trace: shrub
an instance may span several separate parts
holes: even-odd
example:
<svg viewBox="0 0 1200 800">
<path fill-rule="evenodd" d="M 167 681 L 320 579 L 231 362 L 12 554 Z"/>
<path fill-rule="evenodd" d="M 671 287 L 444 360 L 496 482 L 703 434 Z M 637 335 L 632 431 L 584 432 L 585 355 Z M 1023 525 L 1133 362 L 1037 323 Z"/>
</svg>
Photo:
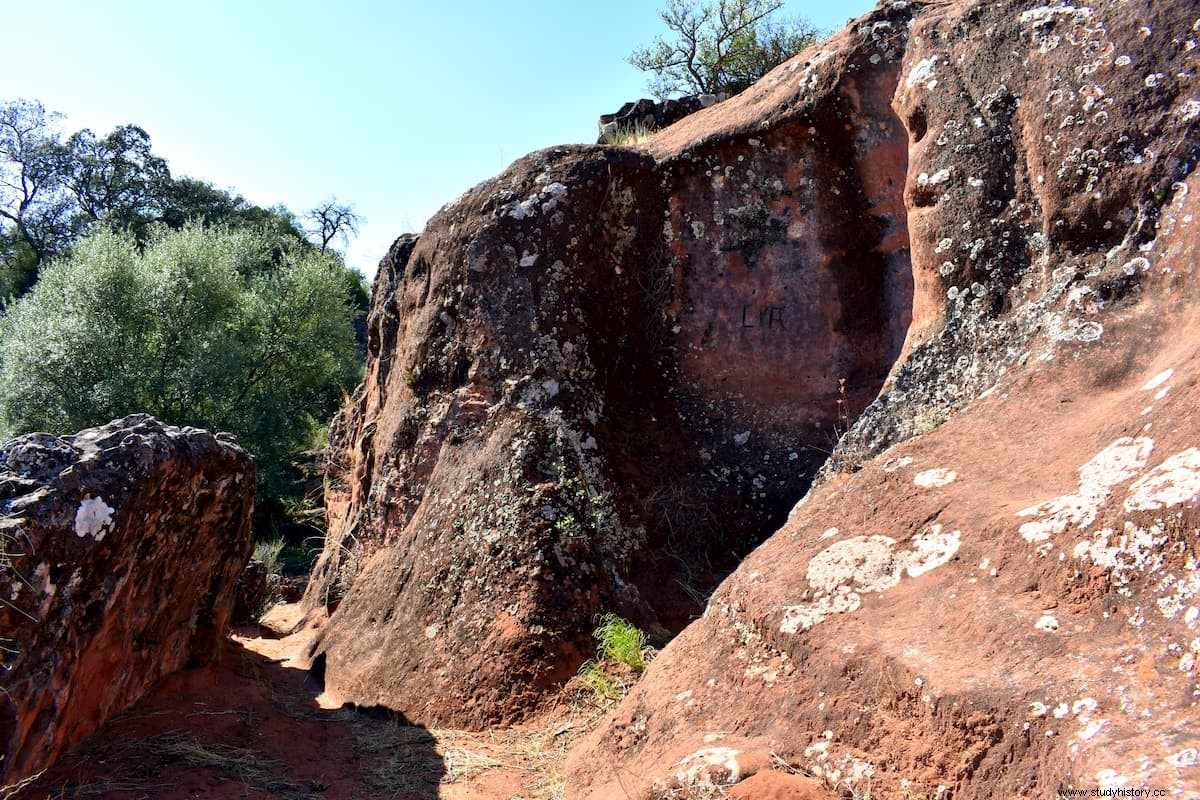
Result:
<svg viewBox="0 0 1200 800">
<path fill-rule="evenodd" d="M 602 665 L 594 659 L 588 659 L 581 666 L 578 672 L 578 677 L 591 691 L 595 699 L 602 704 L 619 699 L 623 696 L 626 690 L 624 683 L 606 673 Z"/>
<path fill-rule="evenodd" d="M 606 613 L 596 618 L 597 626 L 593 634 L 596 641 L 596 657 L 585 661 L 577 672 L 577 679 L 589 690 L 597 704 L 605 706 L 622 698 L 645 668 L 644 650 L 646 646 L 646 634 L 628 621 L 612 613 Z"/>
<path fill-rule="evenodd" d="M 643 124 L 639 124 L 632 127 L 623 127 L 619 126 L 614 129 L 603 134 L 600 139 L 600 144 L 629 147 L 635 147 L 649 140 L 655 133 L 654 129 Z"/>
</svg>

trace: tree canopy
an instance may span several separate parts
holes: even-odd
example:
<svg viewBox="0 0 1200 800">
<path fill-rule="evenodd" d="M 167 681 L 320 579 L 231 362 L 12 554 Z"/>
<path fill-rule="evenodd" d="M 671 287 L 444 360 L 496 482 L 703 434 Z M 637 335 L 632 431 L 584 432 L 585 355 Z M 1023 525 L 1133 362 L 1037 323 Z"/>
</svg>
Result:
<svg viewBox="0 0 1200 800">
<path fill-rule="evenodd" d="M 199 178 L 172 176 L 166 161 L 154 153 L 146 130 L 126 124 L 101 137 L 86 129 L 65 136 L 55 115 L 34 100 L 0 101 L 0 438 L 37 430 L 66 433 L 136 412 L 149 412 L 165 422 L 233 432 L 260 461 L 259 522 L 276 523 L 303 488 L 289 473 L 291 459 L 317 444 L 328 420 L 359 379 L 364 355 L 368 287 L 361 273 L 347 267 L 333 244 L 357 233 L 359 219 L 350 205 L 329 200 L 303 217 L 318 224 L 308 231 L 284 205 L 265 209 Z"/>
<path fill-rule="evenodd" d="M 282 491 L 290 455 L 307 448 L 358 380 L 362 354 L 357 351 L 344 269 L 339 260 L 298 244 L 282 246 L 270 230 L 189 224 L 176 231 L 162 224 L 151 226 L 144 248 L 131 232 L 97 228 L 45 269 L 33 290 L 11 305 L 0 321 L 0 430 L 6 436 L 37 430 L 70 432 L 134 412 L 148 412 L 167 422 L 230 431 L 259 458 L 262 483 L 268 495 Z"/>
<path fill-rule="evenodd" d="M 668 0 L 667 6 L 658 13 L 670 31 L 670 38 L 657 37 L 651 45 L 634 51 L 628 61 L 639 69 L 654 73 L 648 87 L 660 98 L 681 94 L 735 94 L 747 88 L 773 68 L 816 41 L 819 33 L 812 25 L 802 20 L 780 20 L 773 17 L 782 7 L 782 0 Z"/>
<path fill-rule="evenodd" d="M 359 219 L 349 205 L 328 201 L 305 215 L 306 219 L 326 217 L 326 224 L 309 233 L 285 206 L 262 208 L 233 193 L 198 178 L 172 176 L 166 160 L 153 152 L 149 133 L 135 125 L 120 125 L 103 137 L 85 129 L 65 137 L 60 127 L 61 115 L 50 113 L 37 100 L 0 101 L 0 306 L 8 296 L 19 296 L 33 285 L 43 264 L 67 252 L 73 242 L 98 226 L 132 232 L 140 245 L 146 242 L 150 228 L 157 222 L 178 230 L 190 222 L 272 230 L 277 237 L 303 242 L 315 237 L 312 246 L 324 253 L 333 242 L 357 233 Z"/>
</svg>

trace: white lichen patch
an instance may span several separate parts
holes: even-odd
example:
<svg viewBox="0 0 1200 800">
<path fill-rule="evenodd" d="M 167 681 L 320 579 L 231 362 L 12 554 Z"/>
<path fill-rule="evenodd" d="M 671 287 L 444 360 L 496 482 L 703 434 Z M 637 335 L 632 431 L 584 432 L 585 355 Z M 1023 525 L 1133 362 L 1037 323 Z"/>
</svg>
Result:
<svg viewBox="0 0 1200 800">
<path fill-rule="evenodd" d="M 909 576 L 914 578 L 949 562 L 958 551 L 961 544 L 961 532 L 957 530 L 944 534 L 942 525 L 935 522 L 927 532 L 915 536 L 910 543 L 912 550 L 908 553 L 900 556 L 904 563 L 905 570 Z"/>
<path fill-rule="evenodd" d="M 919 186 L 925 187 L 930 186 L 935 186 L 940 184 L 949 182 L 951 176 L 951 172 L 950 168 L 944 168 L 932 174 L 922 172 L 918 176 L 917 182 Z"/>
<path fill-rule="evenodd" d="M 512 204 L 505 209 L 504 213 L 513 218 L 519 220 L 534 216 L 540 212 L 548 214 L 568 193 L 567 187 L 559 182 L 552 182 L 545 186 L 537 192 L 529 196 L 526 200 Z M 534 182 L 541 183 L 549 179 L 545 176 L 541 176 Z"/>
<path fill-rule="evenodd" d="M 114 509 L 110 507 L 99 497 L 86 496 L 78 508 L 75 517 L 75 534 L 80 537 L 92 537 L 99 541 L 103 539 L 111 525 L 112 516 Z"/>
<path fill-rule="evenodd" d="M 1200 449 L 1189 448 L 1166 460 L 1132 485 L 1123 506 L 1127 511 L 1158 510 L 1190 501 L 1200 495 Z"/>
<path fill-rule="evenodd" d="M 1103 719 L 1092 719 L 1084 721 L 1080 729 L 1076 734 L 1077 738 L 1085 741 L 1089 740 L 1096 736 L 1104 727 L 1108 725 L 1108 721 Z"/>
<path fill-rule="evenodd" d="M 681 787 L 693 786 L 699 784 L 727 784 L 736 783 L 741 777 L 741 768 L 737 758 L 739 751 L 728 747 L 713 747 L 702 749 L 680 760 L 675 766 L 674 778 Z"/>
<path fill-rule="evenodd" d="M 921 488 L 933 488 L 945 486 L 953 482 L 957 478 L 957 473 L 952 470 L 941 468 L 937 468 L 920 472 L 914 478 L 914 483 Z"/>
<path fill-rule="evenodd" d="M 871 536 L 858 536 L 835 543 L 813 557 L 809 563 L 806 576 L 811 588 L 818 591 L 831 592 L 846 584 L 858 592 L 884 591 L 896 585 L 900 579 L 899 566 L 893 557 L 896 541 L 888 536 L 875 535 Z"/>
<path fill-rule="evenodd" d="M 936 67 L 939 57 L 935 55 L 920 61 L 916 64 L 910 72 L 906 80 L 906 87 L 911 88 L 915 85 L 921 83 L 926 83 L 934 77 Z"/>
<path fill-rule="evenodd" d="M 1164 759 L 1173 766 L 1180 769 L 1194 767 L 1200 763 L 1200 752 L 1195 748 L 1186 748 L 1173 755 Z"/>
<path fill-rule="evenodd" d="M 1024 539 L 1031 543 L 1043 542 L 1064 531 L 1070 525 L 1084 530 L 1094 521 L 1098 508 L 1111 495 L 1111 487 L 1133 478 L 1145 465 L 1153 448 L 1153 440 L 1147 437 L 1121 437 L 1079 469 L 1080 476 L 1078 490 L 1074 493 L 1058 497 L 1020 511 L 1017 516 L 1038 518 L 1020 526 L 1019 531 Z"/>
<path fill-rule="evenodd" d="M 898 549 L 895 539 L 880 535 L 852 537 L 835 543 L 811 558 L 806 573 L 809 589 L 804 603 L 784 607 L 780 631 L 791 634 L 810 629 L 831 615 L 856 611 L 862 606 L 862 594 L 885 592 L 898 584 L 905 573 L 915 578 L 950 561 L 956 555 L 961 543 L 961 532 L 957 530 L 946 533 L 940 524 L 934 524 L 926 531 L 912 538 L 905 549 Z"/>
<path fill-rule="evenodd" d="M 889 459 L 883 468 L 885 472 L 891 473 L 908 466 L 912 464 L 914 460 L 912 457 L 906 456 L 897 458 Z"/>
<path fill-rule="evenodd" d="M 858 787 L 868 786 L 875 772 L 874 766 L 848 752 L 838 757 L 832 755 L 829 741 L 819 741 L 807 747 L 804 754 L 806 759 L 810 759 L 806 771 L 831 785 L 849 787 L 856 796 L 860 795 Z M 826 731 L 827 739 L 832 732 Z"/>
<path fill-rule="evenodd" d="M 1035 629 L 1053 633 L 1059 629 L 1059 623 L 1056 617 L 1047 614 L 1041 616 L 1035 624 Z"/>
<path fill-rule="evenodd" d="M 43 562 L 34 570 L 34 583 L 43 596 L 40 603 L 40 615 L 44 616 L 48 613 L 58 588 L 50 579 L 50 564 Z M 15 600 L 15 588 L 19 586 L 19 582 L 14 582 L 14 595 L 11 599 Z"/>
<path fill-rule="evenodd" d="M 1053 313 L 1049 313 L 1042 319 L 1049 339 L 1054 342 L 1094 342 L 1101 338 L 1103 331 L 1103 325 L 1093 320 L 1085 320 L 1068 317 Z M 1048 360 L 1054 354 L 1050 351 L 1043 356 L 1043 360 Z"/>
<path fill-rule="evenodd" d="M 1062 44 L 1065 24 L 1078 26 L 1090 20 L 1093 14 L 1092 9 L 1085 6 L 1077 7 L 1061 1 L 1024 11 L 1019 16 L 1020 22 L 1031 26 L 1034 41 L 1039 45 L 1039 52 L 1046 53 Z M 1067 33 L 1068 40 L 1074 43 L 1078 41 L 1078 37 Z"/>
<path fill-rule="evenodd" d="M 1156 526 L 1141 528 L 1126 520 L 1122 535 L 1117 539 L 1113 539 L 1114 530 L 1106 529 L 1099 531 L 1089 540 L 1085 539 L 1076 543 L 1073 552 L 1074 557 L 1088 560 L 1100 567 L 1111 571 L 1110 579 L 1114 587 L 1119 591 L 1136 577 L 1148 571 L 1156 571 L 1163 561 L 1159 546 L 1165 539 L 1162 529 Z"/>
</svg>

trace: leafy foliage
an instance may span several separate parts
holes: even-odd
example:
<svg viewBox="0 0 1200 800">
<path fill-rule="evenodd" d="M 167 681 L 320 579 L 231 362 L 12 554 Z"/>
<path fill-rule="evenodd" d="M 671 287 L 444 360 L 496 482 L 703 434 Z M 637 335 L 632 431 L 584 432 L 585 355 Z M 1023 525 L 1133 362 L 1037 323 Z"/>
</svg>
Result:
<svg viewBox="0 0 1200 800">
<path fill-rule="evenodd" d="M 639 69 L 655 73 L 648 86 L 658 97 L 665 98 L 673 94 L 734 94 L 746 89 L 770 70 L 817 40 L 819 31 L 801 19 L 780 21 L 771 18 L 783 5 L 782 0 L 668 0 L 667 6 L 658 13 L 672 34 L 670 40 L 658 36 L 652 45 L 634 51 L 628 61 Z"/>
<path fill-rule="evenodd" d="M 6 436 L 36 430 L 70 432 L 134 412 L 148 412 L 168 422 L 233 432 L 259 458 L 261 483 L 269 496 L 283 492 L 289 456 L 307 447 L 360 375 L 361 353 L 355 345 L 352 310 L 347 303 L 347 269 L 336 259 L 318 254 L 309 246 L 283 240 L 262 229 L 190 226 L 177 230 L 154 225 L 143 251 L 131 232 L 100 229 L 79 241 L 69 256 L 51 263 L 31 292 L 12 304 L 0 323 L 0 428 Z"/>
<path fill-rule="evenodd" d="M 68 153 L 56 129 L 58 115 L 47 113 L 40 102 L 19 100 L 11 103 L 0 103 L 0 223 L 0 255 L 4 256 L 3 269 L 0 274 L 5 294 L 26 289 L 36 278 L 36 267 L 44 259 L 58 250 L 69 235 L 71 204 L 64 185 L 67 171 Z"/>
<path fill-rule="evenodd" d="M 108 136 L 100 138 L 87 128 L 72 135 L 67 142 L 68 160 L 64 166 L 68 171 L 64 181 L 74 200 L 73 235 L 84 233 L 93 223 L 103 221 L 117 229 L 130 229 L 144 242 L 149 224 L 159 217 L 162 194 L 172 179 L 164 159 L 153 154 L 149 135 L 138 126 L 125 125 L 116 127 Z"/>
<path fill-rule="evenodd" d="M 190 222 L 251 228 L 270 233 L 287 247 L 310 240 L 293 213 L 282 205 L 264 209 L 229 191 L 197 178 L 172 176 L 166 161 L 153 153 L 148 133 L 136 125 L 121 125 L 102 138 L 86 128 L 65 138 L 58 125 L 62 115 L 47 112 L 40 102 L 24 99 L 0 103 L 0 308 L 9 296 L 20 296 L 34 284 L 44 263 L 65 254 L 75 241 L 98 227 L 132 231 L 139 245 L 145 245 L 156 222 L 179 230 Z M 357 233 L 360 220 L 349 205 L 330 200 L 304 216 L 325 221 L 311 234 L 317 240 L 311 245 L 322 253 L 335 254 L 329 244 Z"/>
<path fill-rule="evenodd" d="M 263 564 L 268 575 L 279 574 L 281 554 L 286 546 L 286 540 L 282 537 L 278 537 L 268 540 L 259 540 L 256 544 L 251 558 Z"/>
</svg>

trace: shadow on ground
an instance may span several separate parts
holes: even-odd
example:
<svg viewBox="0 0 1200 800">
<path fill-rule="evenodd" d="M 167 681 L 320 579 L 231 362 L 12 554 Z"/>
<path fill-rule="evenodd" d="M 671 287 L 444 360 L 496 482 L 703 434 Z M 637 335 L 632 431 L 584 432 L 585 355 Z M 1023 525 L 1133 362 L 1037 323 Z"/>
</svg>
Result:
<svg viewBox="0 0 1200 800">
<path fill-rule="evenodd" d="M 19 797 L 36 799 L 98 797 L 114 800 L 181 800 L 185 798 L 289 798 L 295 800 L 359 800 L 364 798 L 435 799 L 446 769 L 432 733 L 390 712 L 321 709 L 315 701 L 322 689 L 316 676 L 271 659 L 230 640 L 216 666 L 182 672 L 164 681 L 148 698 L 117 717 L 65 757 Z"/>
</svg>

